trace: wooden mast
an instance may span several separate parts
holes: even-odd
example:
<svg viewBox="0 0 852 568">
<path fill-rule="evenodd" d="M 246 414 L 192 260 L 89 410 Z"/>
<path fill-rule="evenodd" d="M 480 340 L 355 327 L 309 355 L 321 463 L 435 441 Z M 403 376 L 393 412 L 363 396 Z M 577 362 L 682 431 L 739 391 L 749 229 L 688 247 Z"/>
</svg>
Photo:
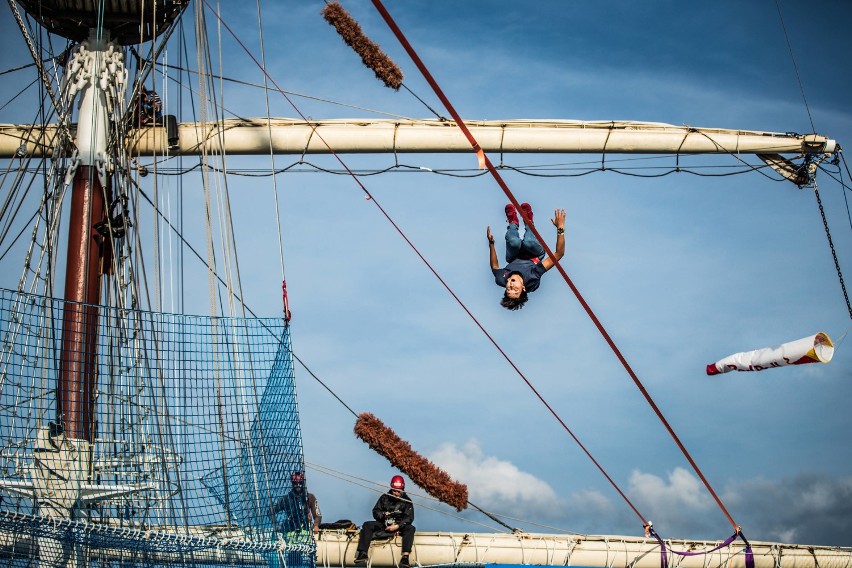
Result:
<svg viewBox="0 0 852 568">
<path fill-rule="evenodd" d="M 104 260 L 105 240 L 94 228 L 95 224 L 102 221 L 105 213 L 104 200 L 104 188 L 93 165 L 81 166 L 77 168 L 73 181 L 65 281 L 61 355 L 57 391 L 57 421 L 68 438 L 93 442 L 94 434 L 94 395 L 97 373 L 97 340 L 99 313 L 97 306 L 100 297 L 101 269 Z"/>
</svg>

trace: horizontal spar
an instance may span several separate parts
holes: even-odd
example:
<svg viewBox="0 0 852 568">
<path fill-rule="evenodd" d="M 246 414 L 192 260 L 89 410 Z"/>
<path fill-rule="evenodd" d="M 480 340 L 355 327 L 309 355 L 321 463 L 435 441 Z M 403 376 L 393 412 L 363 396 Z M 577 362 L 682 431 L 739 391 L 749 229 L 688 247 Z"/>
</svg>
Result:
<svg viewBox="0 0 852 568">
<path fill-rule="evenodd" d="M 177 141 L 169 143 L 165 128 L 158 126 L 129 131 L 125 145 L 132 156 L 170 155 L 194 155 L 222 152 L 235 155 L 294 154 L 327 154 L 332 150 L 338 153 L 459 153 L 472 152 L 470 144 L 453 122 L 434 120 L 372 120 L 348 119 L 326 120 L 308 123 L 295 119 L 231 119 L 216 123 L 180 123 L 177 128 Z M 471 121 L 466 124 L 485 152 L 521 153 L 714 154 L 732 153 L 749 154 L 790 154 L 831 153 L 837 148 L 835 141 L 817 134 L 797 135 L 781 133 L 677 126 L 659 123 L 616 121 L 513 120 L 509 121 Z M 0 157 L 50 155 L 56 131 L 55 125 L 44 128 L 21 125 L 0 125 Z"/>
<path fill-rule="evenodd" d="M 603 536 L 570 534 L 502 533 L 440 533 L 417 531 L 411 557 L 412 565 L 433 566 L 468 565 L 504 565 L 605 567 L 659 568 L 661 560 L 659 543 L 654 539 L 612 535 Z M 795 545 L 752 541 L 754 568 L 848 568 L 852 559 L 852 549 L 845 547 Z M 703 541 L 667 539 L 669 565 L 675 564 L 681 568 L 705 568 L 710 567 L 747 568 L 743 541 L 738 540 L 711 553 L 675 557 L 671 550 L 696 552 L 713 550 L 722 543 L 718 541 Z M 317 566 L 353 567 L 357 539 L 343 531 L 320 531 L 317 540 Z M 400 551 L 400 538 L 373 542 L 369 549 L 370 566 L 377 568 L 397 568 Z"/>
</svg>

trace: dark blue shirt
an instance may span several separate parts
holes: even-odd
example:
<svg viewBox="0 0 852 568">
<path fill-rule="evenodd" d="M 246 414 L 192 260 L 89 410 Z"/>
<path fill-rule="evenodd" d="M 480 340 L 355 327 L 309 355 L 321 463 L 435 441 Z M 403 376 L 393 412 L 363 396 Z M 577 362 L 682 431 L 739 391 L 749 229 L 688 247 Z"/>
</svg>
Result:
<svg viewBox="0 0 852 568">
<path fill-rule="evenodd" d="M 525 289 L 528 293 L 537 290 L 539 287 L 541 277 L 546 271 L 539 259 L 529 260 L 516 259 L 508 264 L 506 267 L 492 270 L 495 277 L 496 284 L 505 288 L 510 275 L 517 272 L 523 279 Z"/>
</svg>

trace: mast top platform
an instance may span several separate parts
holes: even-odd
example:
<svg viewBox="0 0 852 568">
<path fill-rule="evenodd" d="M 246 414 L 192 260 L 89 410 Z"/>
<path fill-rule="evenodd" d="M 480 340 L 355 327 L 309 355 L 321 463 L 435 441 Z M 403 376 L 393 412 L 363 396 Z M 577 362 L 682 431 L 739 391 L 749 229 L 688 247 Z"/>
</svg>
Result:
<svg viewBox="0 0 852 568">
<path fill-rule="evenodd" d="M 137 0 L 133 1 L 119 0 L 17 0 L 20 5 L 37 21 L 50 32 L 77 42 L 85 41 L 89 36 L 89 30 L 101 28 L 108 31 L 110 39 L 122 45 L 144 43 L 163 33 L 188 5 L 190 0 Z"/>
</svg>

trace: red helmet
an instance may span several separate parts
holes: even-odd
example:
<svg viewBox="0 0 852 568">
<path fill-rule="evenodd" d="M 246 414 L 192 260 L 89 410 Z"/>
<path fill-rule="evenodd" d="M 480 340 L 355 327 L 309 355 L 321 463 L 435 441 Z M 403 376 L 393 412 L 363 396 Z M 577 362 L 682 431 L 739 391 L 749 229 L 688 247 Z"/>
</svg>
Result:
<svg viewBox="0 0 852 568">
<path fill-rule="evenodd" d="M 392 479 L 390 485 L 392 489 L 404 490 L 405 484 L 403 477 L 399 475 L 395 475 Z"/>
<path fill-rule="evenodd" d="M 304 473 L 300 471 L 296 471 L 291 474 L 291 482 L 295 484 L 300 484 L 304 483 Z"/>
</svg>

